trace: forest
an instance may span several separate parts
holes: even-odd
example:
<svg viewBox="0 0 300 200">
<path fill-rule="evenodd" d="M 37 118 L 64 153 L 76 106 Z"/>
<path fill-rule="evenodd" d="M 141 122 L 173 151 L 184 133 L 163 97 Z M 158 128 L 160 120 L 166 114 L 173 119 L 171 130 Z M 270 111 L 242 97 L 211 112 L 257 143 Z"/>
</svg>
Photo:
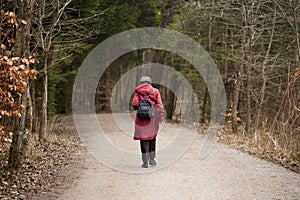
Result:
<svg viewBox="0 0 300 200">
<path fill-rule="evenodd" d="M 0 157 L 1 167 L 18 168 L 27 155 L 28 147 L 32 140 L 41 145 L 45 144 L 51 132 L 49 127 L 57 116 L 72 114 L 72 96 L 74 80 L 82 62 L 91 50 L 106 39 L 127 30 L 144 27 L 157 27 L 175 30 L 188 36 L 199 43 L 212 57 L 220 72 L 225 86 L 227 102 L 226 123 L 220 136 L 222 142 L 259 156 L 288 166 L 297 171 L 300 165 L 300 12 L 300 0 L 129 0 L 1 0 L 0 48 Z M 203 79 L 196 69 L 188 62 L 179 56 L 159 49 L 144 49 L 127 53 L 113 62 L 105 72 L 98 85 L 96 93 L 96 112 L 111 112 L 111 98 L 115 84 L 127 72 L 137 66 L 147 63 L 158 63 L 170 66 L 186 78 L 196 92 L 200 111 L 199 126 L 204 126 L 210 123 L 211 104 L 209 92 Z M 155 85 L 161 91 L 162 99 L 169 120 L 178 121 L 177 97 L 166 87 Z M 131 109 L 128 101 L 128 106 L 121 110 Z"/>
</svg>

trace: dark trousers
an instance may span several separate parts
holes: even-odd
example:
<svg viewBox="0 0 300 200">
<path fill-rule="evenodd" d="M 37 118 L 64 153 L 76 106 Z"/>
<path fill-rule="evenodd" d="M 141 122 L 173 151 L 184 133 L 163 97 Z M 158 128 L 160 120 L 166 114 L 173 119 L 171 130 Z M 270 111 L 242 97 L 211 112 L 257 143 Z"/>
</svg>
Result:
<svg viewBox="0 0 300 200">
<path fill-rule="evenodd" d="M 155 152 L 156 148 L 156 138 L 155 138 L 151 140 L 140 140 L 140 144 L 142 155 L 142 160 L 145 164 L 146 163 L 149 161 L 149 157 L 151 160 L 155 158 L 156 154 Z"/>
</svg>

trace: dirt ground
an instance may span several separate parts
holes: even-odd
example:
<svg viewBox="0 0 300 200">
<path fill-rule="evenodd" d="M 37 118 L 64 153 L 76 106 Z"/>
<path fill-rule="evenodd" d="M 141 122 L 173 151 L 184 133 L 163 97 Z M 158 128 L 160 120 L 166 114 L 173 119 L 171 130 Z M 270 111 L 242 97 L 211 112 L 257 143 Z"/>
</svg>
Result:
<svg viewBox="0 0 300 200">
<path fill-rule="evenodd" d="M 72 172 L 72 178 L 68 179 L 58 187 L 48 192 L 44 192 L 38 195 L 35 199 L 45 199 L 76 200 L 87 199 L 91 200 L 120 199 L 214 199 L 221 199 L 225 200 L 240 199 L 286 199 L 293 200 L 300 199 L 300 174 L 296 173 L 277 165 L 235 150 L 231 149 L 224 145 L 217 143 L 210 154 L 202 160 L 198 157 L 199 149 L 204 139 L 204 135 L 197 135 L 189 149 L 176 161 L 162 168 L 159 167 L 164 161 L 160 155 L 160 150 L 164 148 L 168 144 L 169 138 L 173 138 L 174 130 L 178 128 L 176 124 L 166 124 L 161 130 L 157 139 L 158 152 L 157 159 L 158 165 L 147 169 L 142 169 L 140 160 L 135 161 L 135 164 L 125 165 L 132 169 L 136 169 L 138 173 L 130 173 L 114 169 L 100 162 L 91 155 L 85 151 L 80 152 L 83 164 L 79 168 L 73 169 L 68 169 L 68 173 Z M 116 124 L 112 115 L 108 114 L 98 115 L 100 125 L 104 130 L 110 140 L 115 143 L 121 148 L 129 148 L 126 150 L 139 153 L 139 146 L 137 141 L 133 141 L 129 136 L 121 136 L 120 124 Z M 121 122 L 121 126 L 128 124 L 127 132 L 132 130 L 132 121 L 125 120 Z M 118 119 L 123 119 L 120 115 Z"/>
</svg>

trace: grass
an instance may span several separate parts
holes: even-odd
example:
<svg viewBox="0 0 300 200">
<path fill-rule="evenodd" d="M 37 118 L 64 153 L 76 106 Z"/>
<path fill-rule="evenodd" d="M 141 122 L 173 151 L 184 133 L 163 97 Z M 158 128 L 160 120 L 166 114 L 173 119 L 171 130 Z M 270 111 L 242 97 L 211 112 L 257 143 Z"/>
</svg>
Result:
<svg viewBox="0 0 300 200">
<path fill-rule="evenodd" d="M 225 144 L 242 151 L 258 157 L 264 159 L 268 160 L 281 165 L 295 172 L 300 173 L 300 162 L 299 139 L 299 135 L 292 135 L 288 133 L 280 133 L 282 134 L 266 132 L 265 130 L 256 131 L 253 135 L 244 136 L 243 131 L 244 133 L 244 128 L 240 126 L 239 134 L 232 134 L 230 127 L 226 126 L 220 136 L 220 141 Z"/>
</svg>

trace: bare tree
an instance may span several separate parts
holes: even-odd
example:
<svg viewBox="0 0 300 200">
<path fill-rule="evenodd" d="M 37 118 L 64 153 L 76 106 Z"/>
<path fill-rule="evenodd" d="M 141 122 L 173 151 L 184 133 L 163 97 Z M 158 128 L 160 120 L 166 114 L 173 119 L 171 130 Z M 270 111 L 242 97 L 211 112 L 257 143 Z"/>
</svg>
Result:
<svg viewBox="0 0 300 200">
<path fill-rule="evenodd" d="M 48 72 L 49 68 L 55 61 L 51 60 L 54 47 L 53 43 L 54 43 L 60 33 L 61 29 L 61 24 L 62 17 L 67 7 L 73 0 L 62 0 L 64 1 L 58 0 L 52 1 L 40 0 L 36 0 L 36 17 L 34 20 L 34 22 L 37 27 L 34 31 L 34 34 L 36 38 L 37 43 L 37 47 L 41 49 L 42 58 L 41 61 L 42 69 L 39 74 L 42 75 L 43 85 L 42 106 L 41 115 L 39 123 L 40 123 L 39 130 L 39 136 L 40 140 L 46 137 L 47 131 L 47 113 L 48 91 Z"/>
</svg>

